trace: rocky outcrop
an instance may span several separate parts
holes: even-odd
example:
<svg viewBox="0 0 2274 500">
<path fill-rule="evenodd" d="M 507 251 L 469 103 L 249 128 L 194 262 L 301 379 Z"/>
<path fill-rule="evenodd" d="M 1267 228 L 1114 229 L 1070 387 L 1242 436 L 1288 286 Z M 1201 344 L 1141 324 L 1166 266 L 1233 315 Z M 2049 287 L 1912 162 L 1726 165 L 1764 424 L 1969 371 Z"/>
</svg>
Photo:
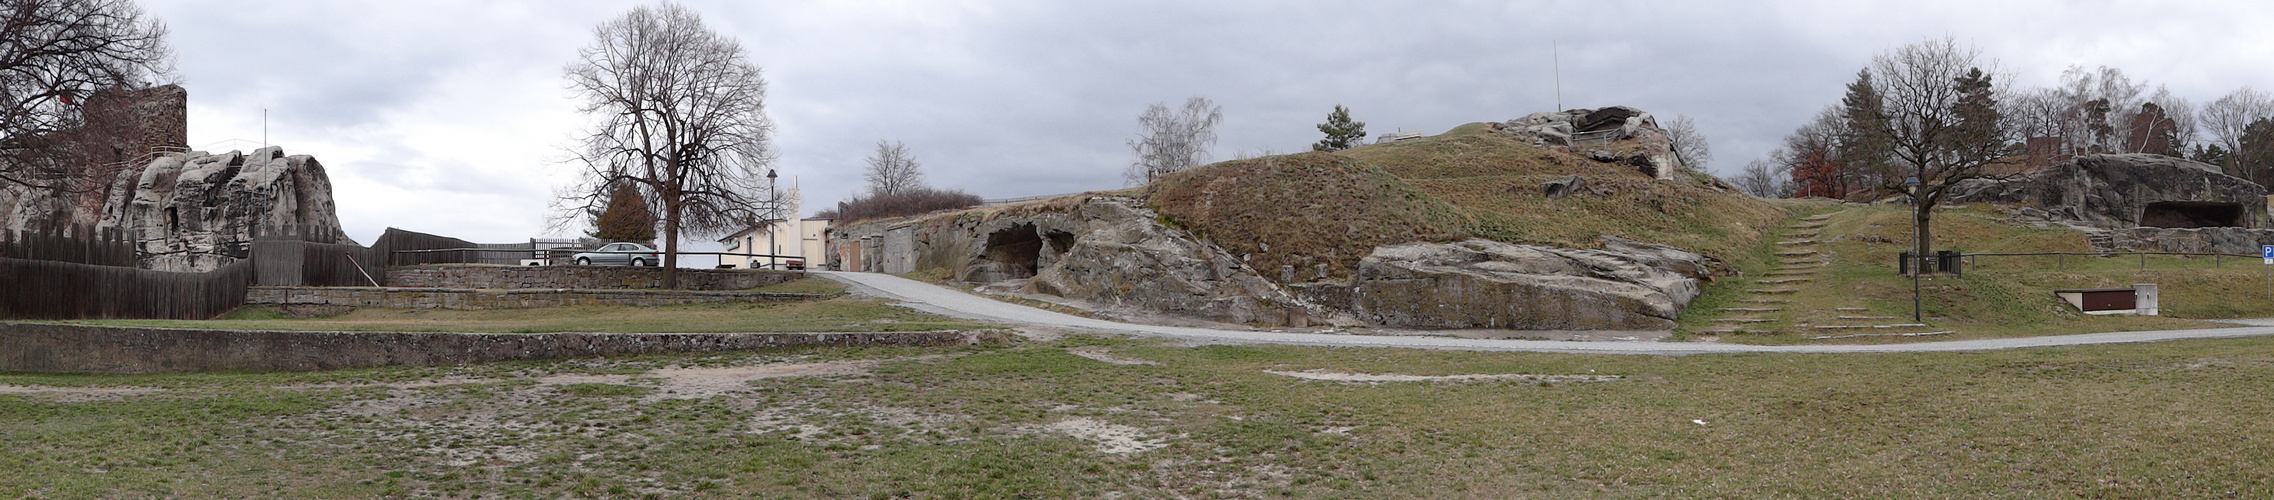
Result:
<svg viewBox="0 0 2274 500">
<path fill-rule="evenodd" d="M 1323 305 L 1344 307 L 1368 323 L 1391 327 L 1426 328 L 1488 328 L 1542 330 L 1660 330 L 1672 328 L 1682 309 L 1702 292 L 1701 282 L 1722 266 L 1712 258 L 1670 247 L 1606 237 L 1604 249 L 1566 249 L 1513 244 L 1477 239 L 1453 243 L 1411 243 L 1381 247 L 1362 261 L 1359 272 L 1346 291 L 1326 289 L 1345 285 L 1307 286 L 1305 295 L 1326 301 L 1347 300 Z"/>
<path fill-rule="evenodd" d="M 1998 180 L 1980 179 L 1966 181 L 1954 186 L 1947 201 L 1960 203 L 1983 202 L 2021 203 L 2042 211 L 2047 218 L 2076 221 L 2102 228 L 2125 229 L 2144 226 L 2166 228 L 2267 227 L 2266 189 L 2252 182 L 2223 174 L 2217 166 L 2173 157 L 2145 154 L 2080 155 L 2068 162 L 2015 178 Z"/>
<path fill-rule="evenodd" d="M 1651 114 L 1632 107 L 1613 106 L 1599 109 L 1574 109 L 1558 112 L 1540 112 L 1493 125 L 1497 131 L 1541 148 L 1574 152 L 1600 162 L 1625 164 L 1660 179 L 1673 179 L 1675 172 L 1685 167 L 1673 148 L 1671 136 L 1657 124 Z"/>
<path fill-rule="evenodd" d="M 2141 251 L 2203 253 L 2218 253 L 2234 255 L 2260 255 L 2261 245 L 2274 245 L 2274 229 L 2225 227 L 2185 228 L 2136 227 L 2103 231 L 2105 238 L 2095 238 L 2095 244 L 2106 242 L 2101 251 Z"/>
<path fill-rule="evenodd" d="M 904 273 L 939 268 L 959 282 L 986 284 L 998 292 L 1046 294 L 1087 303 L 1113 315 L 1166 314 L 1220 322 L 1282 324 L 1294 310 L 1308 318 L 1308 307 L 1227 252 L 1160 222 L 1161 217 L 1135 199 L 1111 196 L 1079 196 L 907 220 L 868 222 L 831 231 L 831 265 L 838 269 Z"/>
<path fill-rule="evenodd" d="M 121 172 L 113 183 L 98 226 L 124 229 L 137 247 L 144 268 L 169 271 L 208 271 L 247 256 L 251 243 L 260 232 L 291 232 L 294 238 L 323 242 L 350 242 L 340 228 L 325 167 L 309 155 L 285 155 L 281 147 L 268 147 L 246 154 L 235 151 L 218 154 L 195 152 L 163 156 L 140 168 Z"/>
</svg>

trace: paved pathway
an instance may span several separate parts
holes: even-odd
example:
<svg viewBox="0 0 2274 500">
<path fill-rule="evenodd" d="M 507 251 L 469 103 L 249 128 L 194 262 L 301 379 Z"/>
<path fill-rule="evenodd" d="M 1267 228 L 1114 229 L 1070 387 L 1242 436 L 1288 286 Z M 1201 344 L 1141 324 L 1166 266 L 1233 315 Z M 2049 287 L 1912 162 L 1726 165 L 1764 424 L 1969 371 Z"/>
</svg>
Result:
<svg viewBox="0 0 2274 500">
<path fill-rule="evenodd" d="M 1713 353 L 1768 352 L 1816 353 L 1866 353 L 1968 351 L 2037 347 L 2161 341 L 2166 340 L 2274 335 L 2274 320 L 2245 320 L 2233 322 L 2244 326 L 2228 328 L 2123 332 L 1873 345 L 1756 345 L 1686 342 L 1599 342 L 1475 339 L 1417 336 L 1375 336 L 1269 332 L 1141 325 L 1086 318 L 999 301 L 940 286 L 880 273 L 815 271 L 817 275 L 852 285 L 854 293 L 896 300 L 913 309 L 955 317 L 1012 324 L 1226 343 L 1263 343 L 1297 345 L 1353 347 L 1394 347 L 1459 350 L 1672 355 Z"/>
</svg>

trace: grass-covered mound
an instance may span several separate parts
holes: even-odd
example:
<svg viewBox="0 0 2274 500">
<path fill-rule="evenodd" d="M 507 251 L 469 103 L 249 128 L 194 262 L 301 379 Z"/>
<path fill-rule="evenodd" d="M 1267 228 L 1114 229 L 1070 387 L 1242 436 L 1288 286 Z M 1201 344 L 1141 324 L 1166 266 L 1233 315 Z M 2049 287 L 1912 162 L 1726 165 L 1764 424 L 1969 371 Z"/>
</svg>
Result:
<svg viewBox="0 0 2274 500">
<path fill-rule="evenodd" d="M 1376 246 L 1416 241 L 1446 241 L 1474 236 L 1509 242 L 1579 248 L 1598 247 L 1602 234 L 1677 246 L 1726 259 L 1750 258 L 1768 233 L 1791 214 L 1769 202 L 1695 182 L 1658 181 L 1625 165 L 1601 163 L 1567 153 L 1545 150 L 1501 136 L 1484 124 L 1470 124 L 1437 136 L 1356 148 L 1338 153 L 1306 153 L 1221 162 L 1166 176 L 1144 190 L 1149 202 L 1173 223 L 1192 229 L 1236 254 L 1249 254 L 1253 266 L 1274 278 L 1281 265 L 1293 264 L 1306 273 L 1314 263 L 1328 263 L 1334 276 L 1343 276 Z M 1584 176 L 1590 191 L 1552 200 L 1541 192 L 1542 183 L 1569 175 Z"/>
<path fill-rule="evenodd" d="M 1324 153 L 1304 153 L 1216 163 L 1166 176 L 1147 187 L 1144 194 L 1172 225 L 1181 225 L 1235 254 L 1251 255 L 1250 265 L 1275 278 L 1281 265 L 1293 265 L 1307 273 L 1315 263 L 1327 263 L 1334 275 L 1345 276 L 1373 247 L 1422 240 L 1446 241 L 1460 239 L 1467 219 L 1463 211 L 1380 169 L 1346 157 Z"/>
</svg>

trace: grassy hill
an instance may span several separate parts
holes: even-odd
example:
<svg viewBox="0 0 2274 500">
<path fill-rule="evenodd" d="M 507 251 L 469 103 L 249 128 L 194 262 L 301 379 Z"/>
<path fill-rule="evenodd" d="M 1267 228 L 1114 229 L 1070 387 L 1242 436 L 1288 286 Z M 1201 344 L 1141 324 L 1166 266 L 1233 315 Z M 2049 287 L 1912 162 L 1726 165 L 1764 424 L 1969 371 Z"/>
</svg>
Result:
<svg viewBox="0 0 2274 500">
<path fill-rule="evenodd" d="M 1287 264 L 1306 270 L 1315 263 L 1328 263 L 1334 276 L 1345 276 L 1375 246 L 1414 241 L 1446 241 L 1474 237 L 1517 243 L 1586 248 L 1598 246 L 1602 234 L 1678 246 L 1728 260 L 1753 258 L 1765 235 L 1792 214 L 1776 204 L 1694 182 L 1661 182 L 1624 165 L 1603 163 L 1509 139 L 1482 123 L 1461 126 L 1438 136 L 1360 147 L 1336 153 L 1304 153 L 1222 162 L 1172 174 L 1146 187 L 1143 194 L 1169 221 L 1200 233 L 1233 253 L 1251 255 L 1251 265 L 1269 272 Z M 1541 183 L 1571 175 L 1583 176 L 1589 186 L 1601 190 L 1551 200 L 1542 193 Z"/>
</svg>

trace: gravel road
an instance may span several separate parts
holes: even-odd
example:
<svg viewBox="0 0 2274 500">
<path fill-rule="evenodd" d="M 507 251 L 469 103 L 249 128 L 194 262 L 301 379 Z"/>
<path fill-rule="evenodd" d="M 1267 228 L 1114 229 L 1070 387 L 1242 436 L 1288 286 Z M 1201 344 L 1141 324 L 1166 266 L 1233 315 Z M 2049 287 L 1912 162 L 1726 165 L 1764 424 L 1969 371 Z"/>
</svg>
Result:
<svg viewBox="0 0 2274 500">
<path fill-rule="evenodd" d="M 2239 327 L 2186 330 L 2165 330 L 1869 345 L 1758 345 L 1688 342 L 1617 342 L 1475 339 L 1417 336 L 1371 336 L 1193 328 L 1131 324 L 1087 318 L 999 301 L 936 285 L 880 273 L 814 271 L 816 275 L 851 285 L 854 294 L 897 300 L 905 306 L 932 313 L 961 318 L 1027 326 L 1156 337 L 1166 337 L 1206 343 L 1254 343 L 1346 347 L 1388 347 L 1488 351 L 1519 351 L 1581 353 L 1678 355 L 1710 353 L 1770 352 L 1811 353 L 1872 353 L 1964 351 L 2161 341 L 2184 339 L 2245 337 L 2274 334 L 2274 319 L 2233 321 Z"/>
</svg>

